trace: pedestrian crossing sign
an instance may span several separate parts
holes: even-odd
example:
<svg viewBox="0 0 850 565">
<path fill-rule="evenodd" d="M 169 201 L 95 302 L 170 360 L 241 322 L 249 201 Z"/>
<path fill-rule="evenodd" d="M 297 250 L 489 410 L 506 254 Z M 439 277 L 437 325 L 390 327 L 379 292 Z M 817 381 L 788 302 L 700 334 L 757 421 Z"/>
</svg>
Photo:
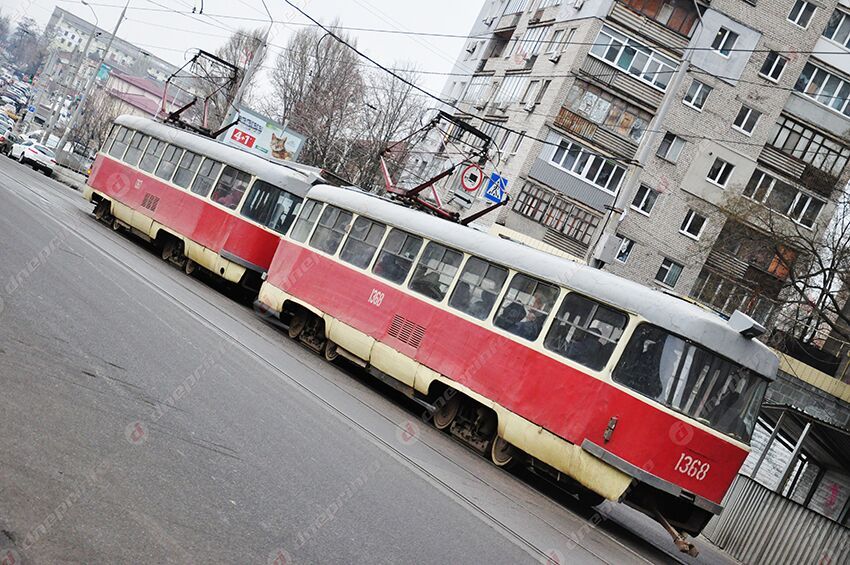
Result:
<svg viewBox="0 0 850 565">
<path fill-rule="evenodd" d="M 507 179 L 494 172 L 488 180 L 487 186 L 483 194 L 484 198 L 494 203 L 499 204 L 503 202 L 505 198 L 508 181 Z"/>
</svg>

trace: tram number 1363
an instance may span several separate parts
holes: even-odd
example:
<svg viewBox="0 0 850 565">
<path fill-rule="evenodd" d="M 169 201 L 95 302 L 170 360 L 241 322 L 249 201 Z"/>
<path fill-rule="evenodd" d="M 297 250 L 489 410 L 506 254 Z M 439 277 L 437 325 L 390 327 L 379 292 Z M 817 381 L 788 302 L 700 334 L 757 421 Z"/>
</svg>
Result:
<svg viewBox="0 0 850 565">
<path fill-rule="evenodd" d="M 675 466 L 675 470 L 683 474 L 701 481 L 705 479 L 710 469 L 710 464 L 682 453 L 679 460 Z"/>
<path fill-rule="evenodd" d="M 369 297 L 368 302 L 376 307 L 381 305 L 383 301 L 385 296 L 384 292 L 382 292 L 376 289 L 372 289 Z"/>
</svg>

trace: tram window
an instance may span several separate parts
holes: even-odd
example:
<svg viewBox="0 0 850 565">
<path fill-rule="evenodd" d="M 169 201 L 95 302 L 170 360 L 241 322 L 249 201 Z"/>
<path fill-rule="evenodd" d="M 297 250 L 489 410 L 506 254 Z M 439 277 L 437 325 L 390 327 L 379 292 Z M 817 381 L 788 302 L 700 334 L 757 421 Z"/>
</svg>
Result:
<svg viewBox="0 0 850 565">
<path fill-rule="evenodd" d="M 507 269 L 490 263 L 476 257 L 470 257 L 463 269 L 459 280 L 449 300 L 449 305 L 469 315 L 481 320 L 486 319 L 492 310 L 498 295 L 503 287 L 507 278 Z"/>
<path fill-rule="evenodd" d="M 200 166 L 197 174 L 191 186 L 191 191 L 196 194 L 203 196 L 208 195 L 222 167 L 221 163 L 211 159 L 206 158 Z"/>
<path fill-rule="evenodd" d="M 548 315 L 552 308 L 559 292 L 557 287 L 522 274 L 515 274 L 493 322 L 496 326 L 525 339 L 532 341 L 537 339 Z"/>
<path fill-rule="evenodd" d="M 412 266 L 413 262 L 423 243 L 423 239 L 398 229 L 393 228 L 388 235 L 379 254 L 378 258 L 373 268 L 373 272 L 380 277 L 397 284 L 403 283 Z"/>
<path fill-rule="evenodd" d="M 318 223 L 310 241 L 310 246 L 325 252 L 331 255 L 335 254 L 347 230 L 352 218 L 352 213 L 333 206 L 327 205 L 324 210 L 318 221 Z"/>
<path fill-rule="evenodd" d="M 122 158 L 127 148 L 130 137 L 134 132 L 122 126 L 116 126 L 117 128 L 114 138 L 109 150 L 109 155 L 118 159 Z"/>
<path fill-rule="evenodd" d="M 297 220 L 290 235 L 293 240 L 300 242 L 305 242 L 317 220 L 322 209 L 322 203 L 312 200 L 308 200 L 302 208 Z"/>
<path fill-rule="evenodd" d="M 412 290 L 435 300 L 440 301 L 444 298 L 458 270 L 463 257 L 462 253 L 445 247 L 434 242 L 430 242 L 426 247 L 417 265 L 408 287 Z"/>
<path fill-rule="evenodd" d="M 211 200 L 228 208 L 234 210 L 239 204 L 244 194 L 251 179 L 251 175 L 247 173 L 230 166 L 225 166 L 217 183 L 215 188 L 210 196 Z"/>
<path fill-rule="evenodd" d="M 138 166 L 140 158 L 145 147 L 150 137 L 140 132 L 136 132 L 130 140 L 125 154 L 123 158 L 124 162 L 132 166 Z"/>
<path fill-rule="evenodd" d="M 360 215 L 354 222 L 352 228 L 340 253 L 341 260 L 360 268 L 367 268 L 375 254 L 386 229 L 386 226 Z"/>
<path fill-rule="evenodd" d="M 139 164 L 139 168 L 147 172 L 152 173 L 159 161 L 165 148 L 166 144 L 164 141 L 153 138 L 152 137 L 144 152 Z"/>
<path fill-rule="evenodd" d="M 183 149 L 174 145 L 168 145 L 163 152 L 162 158 L 155 171 L 155 175 L 163 180 L 170 181 L 180 159 L 182 157 Z"/>
<path fill-rule="evenodd" d="M 189 151 L 185 151 L 176 169 L 173 180 L 174 184 L 186 189 L 190 184 L 198 169 L 203 157 Z"/>
<path fill-rule="evenodd" d="M 566 296 L 544 341 L 544 347 L 594 370 L 600 370 L 606 365 L 623 333 L 628 321 L 626 315 L 575 293 L 571 293 Z"/>
<path fill-rule="evenodd" d="M 745 442 L 749 441 L 768 382 L 749 370 L 662 329 L 648 324 L 643 324 L 636 329 L 612 375 L 614 380 L 670 408 Z"/>
<path fill-rule="evenodd" d="M 265 181 L 256 180 L 242 209 L 242 215 L 282 234 L 286 232 L 297 212 L 298 206 L 303 200 L 280 188 Z"/>
</svg>

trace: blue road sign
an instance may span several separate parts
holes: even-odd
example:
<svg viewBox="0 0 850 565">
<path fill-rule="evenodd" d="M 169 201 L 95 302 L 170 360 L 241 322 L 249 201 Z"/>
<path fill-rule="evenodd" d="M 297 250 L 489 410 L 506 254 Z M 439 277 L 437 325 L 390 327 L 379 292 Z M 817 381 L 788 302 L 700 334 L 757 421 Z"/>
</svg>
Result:
<svg viewBox="0 0 850 565">
<path fill-rule="evenodd" d="M 31 113 L 36 111 L 36 110 L 35 106 L 29 106 L 28 108 L 28 112 Z"/>
<path fill-rule="evenodd" d="M 494 172 L 488 180 L 487 186 L 483 194 L 484 198 L 498 204 L 504 200 L 508 183 L 508 179 L 505 178 Z"/>
</svg>

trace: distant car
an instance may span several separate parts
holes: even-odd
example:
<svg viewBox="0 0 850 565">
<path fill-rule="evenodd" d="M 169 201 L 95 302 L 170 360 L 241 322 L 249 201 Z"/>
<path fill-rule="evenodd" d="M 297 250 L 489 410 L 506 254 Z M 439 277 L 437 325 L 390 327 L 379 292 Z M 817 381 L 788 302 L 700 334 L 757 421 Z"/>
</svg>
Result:
<svg viewBox="0 0 850 565">
<path fill-rule="evenodd" d="M 13 145 L 20 142 L 21 138 L 12 132 L 12 128 L 0 125 L 0 153 L 9 157 Z"/>
<path fill-rule="evenodd" d="M 10 127 L 14 127 L 16 121 L 4 113 L 0 113 L 0 126 Z"/>
<path fill-rule="evenodd" d="M 19 143 L 15 143 L 12 147 L 10 154 L 12 158 L 17 159 L 23 164 L 30 164 L 34 169 L 41 170 L 46 176 L 51 176 L 56 165 L 55 156 L 52 150 L 41 144 L 30 140 L 24 140 Z"/>
</svg>

